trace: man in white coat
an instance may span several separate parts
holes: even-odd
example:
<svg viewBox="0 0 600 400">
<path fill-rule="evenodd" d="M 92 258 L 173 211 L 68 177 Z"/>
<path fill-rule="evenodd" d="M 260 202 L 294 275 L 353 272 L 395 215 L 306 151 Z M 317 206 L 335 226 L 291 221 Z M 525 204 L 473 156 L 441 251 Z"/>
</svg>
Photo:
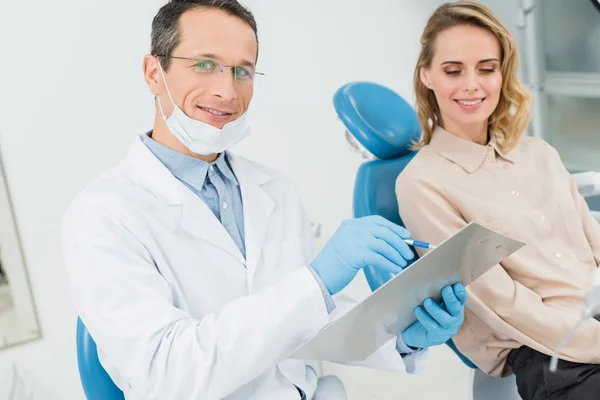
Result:
<svg viewBox="0 0 600 400">
<path fill-rule="evenodd" d="M 246 111 L 252 97 L 258 48 L 256 24 L 252 14 L 235 0 L 172 0 L 157 13 L 152 26 L 152 50 L 143 63 L 144 77 L 157 103 L 153 130 L 138 137 L 122 163 L 98 178 L 75 199 L 63 221 L 64 249 L 76 310 L 96 342 L 102 365 L 128 400 L 245 399 L 311 399 L 322 384 L 313 369 L 298 360 L 286 359 L 299 345 L 327 323 L 338 293 L 368 264 L 397 274 L 414 255 L 403 240 L 411 236 L 406 230 L 376 216 L 344 222 L 319 254 L 315 256 L 312 230 L 293 186 L 281 173 L 224 151 L 248 134 Z M 444 305 L 427 303 L 415 310 L 418 322 L 364 362 L 368 366 L 416 374 L 423 367 L 424 348 L 442 343 L 454 336 L 463 321 L 464 289 L 460 284 L 443 289 Z M 345 399 L 343 391 L 336 398 Z"/>
</svg>

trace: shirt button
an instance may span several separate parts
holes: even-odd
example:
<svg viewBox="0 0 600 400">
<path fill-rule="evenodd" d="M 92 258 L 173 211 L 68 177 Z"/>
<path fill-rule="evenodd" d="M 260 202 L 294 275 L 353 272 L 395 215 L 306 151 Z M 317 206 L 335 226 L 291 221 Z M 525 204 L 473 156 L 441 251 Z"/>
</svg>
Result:
<svg viewBox="0 0 600 400">
<path fill-rule="evenodd" d="M 514 196 L 517 197 L 519 196 L 519 192 L 515 190 L 512 192 L 513 197 Z"/>
<path fill-rule="evenodd" d="M 210 165 L 209 169 L 211 170 L 209 171 L 214 171 L 214 166 L 212 165 Z"/>
<path fill-rule="evenodd" d="M 557 251 L 555 254 L 556 258 L 562 258 L 562 254 L 561 253 Z"/>
<path fill-rule="evenodd" d="M 542 215 L 540 218 L 541 223 L 542 222 L 545 222 L 545 216 Z"/>
<path fill-rule="evenodd" d="M 226 209 L 228 208 L 228 204 L 227 202 L 223 202 L 222 207 L 224 208 L 222 209 Z"/>
</svg>

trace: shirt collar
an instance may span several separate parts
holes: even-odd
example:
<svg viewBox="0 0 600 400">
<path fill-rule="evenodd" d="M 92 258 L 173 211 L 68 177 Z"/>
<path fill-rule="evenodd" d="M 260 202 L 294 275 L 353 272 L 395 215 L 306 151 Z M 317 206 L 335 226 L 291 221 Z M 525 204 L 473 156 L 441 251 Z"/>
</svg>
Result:
<svg viewBox="0 0 600 400">
<path fill-rule="evenodd" d="M 468 172 L 472 173 L 482 166 L 489 152 L 494 151 L 496 156 L 499 156 L 514 164 L 513 156 L 504 152 L 501 147 L 500 139 L 493 133 L 487 145 L 481 145 L 459 137 L 450 133 L 439 126 L 434 129 L 430 143 L 431 148 L 448 160 L 460 166 Z"/>
<path fill-rule="evenodd" d="M 176 178 L 197 190 L 201 190 L 205 182 L 209 167 L 213 166 L 216 170 L 220 171 L 222 175 L 236 185 L 239 184 L 226 158 L 226 153 L 221 153 L 214 162 L 210 163 L 203 160 L 180 153 L 165 146 L 157 142 L 150 137 L 151 131 L 147 134 L 141 136 L 144 143 L 149 149 L 169 170 Z"/>
</svg>

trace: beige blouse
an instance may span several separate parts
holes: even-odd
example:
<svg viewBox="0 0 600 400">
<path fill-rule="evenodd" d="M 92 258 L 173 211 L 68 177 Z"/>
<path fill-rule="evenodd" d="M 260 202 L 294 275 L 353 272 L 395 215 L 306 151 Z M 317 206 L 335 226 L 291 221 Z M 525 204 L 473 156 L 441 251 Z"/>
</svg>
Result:
<svg viewBox="0 0 600 400">
<path fill-rule="evenodd" d="M 401 217 L 415 239 L 438 244 L 470 222 L 476 221 L 496 231 L 523 242 L 525 246 L 467 287 L 469 297 L 465 309 L 465 322 L 454 340 L 458 349 L 486 373 L 497 376 L 511 374 L 506 359 L 510 350 L 525 345 L 542 353 L 551 354 L 562 338 L 579 321 L 584 305 L 584 298 L 600 260 L 600 225 L 593 217 L 555 149 L 541 139 L 524 137 L 516 149 L 507 154 L 502 151 L 495 137 L 485 146 L 459 138 L 438 127 L 434 132 L 431 143 L 419 152 L 397 179 L 396 189 Z M 562 359 L 584 363 L 600 363 L 600 322 L 592 320 L 584 324 L 560 354 Z"/>
</svg>

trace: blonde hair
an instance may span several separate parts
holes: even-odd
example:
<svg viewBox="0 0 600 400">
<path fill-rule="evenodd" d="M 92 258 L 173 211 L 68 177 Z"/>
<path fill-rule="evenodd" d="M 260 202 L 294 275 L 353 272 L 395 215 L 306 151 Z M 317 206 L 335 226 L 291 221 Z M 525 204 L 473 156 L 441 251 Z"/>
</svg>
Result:
<svg viewBox="0 0 600 400">
<path fill-rule="evenodd" d="M 476 1 L 470 0 L 462 0 L 454 3 L 445 3 L 436 10 L 429 19 L 421 37 L 421 50 L 415 70 L 414 77 L 414 86 L 418 119 L 422 125 L 423 133 L 421 140 L 414 145 L 415 150 L 430 143 L 434 127 L 441 124 L 441 113 L 434 92 L 424 85 L 420 77 L 421 68 L 429 68 L 433 59 L 435 42 L 439 33 L 452 27 L 464 25 L 476 26 L 490 31 L 498 40 L 501 50 L 501 71 L 503 79 L 499 102 L 496 108 L 488 120 L 488 131 L 497 135 L 503 150 L 508 152 L 516 147 L 531 118 L 531 100 L 530 95 L 518 79 L 518 56 L 515 39 L 509 31 L 487 7 Z"/>
</svg>

